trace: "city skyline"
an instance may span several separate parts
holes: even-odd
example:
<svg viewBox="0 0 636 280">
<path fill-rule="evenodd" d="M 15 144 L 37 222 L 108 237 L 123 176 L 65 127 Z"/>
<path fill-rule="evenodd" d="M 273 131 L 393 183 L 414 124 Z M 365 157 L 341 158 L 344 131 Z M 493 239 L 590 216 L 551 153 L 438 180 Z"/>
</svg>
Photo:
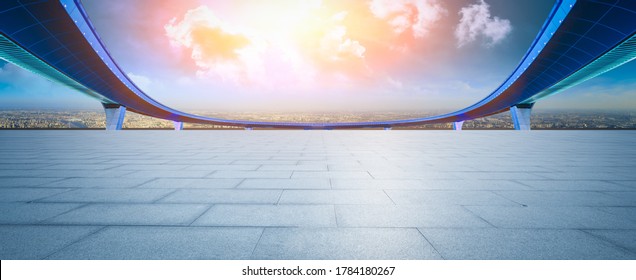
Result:
<svg viewBox="0 0 636 280">
<path fill-rule="evenodd" d="M 165 104 L 184 110 L 241 111 L 292 110 L 321 111 L 427 110 L 434 109 L 450 111 L 474 103 L 488 94 L 508 75 L 535 36 L 551 6 L 552 0 L 514 6 L 501 1 L 461 1 L 450 4 L 439 1 L 413 1 L 415 9 L 436 11 L 439 18 L 431 21 L 414 20 L 409 28 L 402 30 L 411 48 L 401 59 L 406 60 L 392 69 L 401 79 L 394 79 L 388 74 L 371 82 L 363 82 L 347 91 L 328 89 L 320 93 L 296 89 L 287 93 L 274 86 L 268 93 L 263 85 L 256 87 L 222 79 L 213 75 L 201 75 L 202 68 L 191 58 L 192 46 L 178 45 L 177 29 L 186 28 L 188 15 L 201 14 L 209 17 L 204 20 L 206 27 L 222 26 L 219 22 L 211 22 L 210 17 L 215 16 L 218 21 L 237 22 L 251 10 L 245 7 L 258 7 L 259 3 L 241 3 L 237 6 L 200 2 L 169 3 L 171 9 L 150 8 L 142 12 L 147 20 L 142 21 L 128 15 L 122 4 L 102 4 L 98 1 L 85 1 L 86 8 L 98 31 L 113 55 L 134 81 L 152 97 Z M 96 109 L 100 106 L 89 98 L 31 74 L 10 64 L 0 63 L 0 100 L 3 108 L 57 108 Z M 630 110 L 634 108 L 634 86 L 636 79 L 629 75 L 636 67 L 633 62 L 616 70 L 539 103 L 536 108 L 603 109 Z M 346 27 L 351 38 L 342 37 L 344 46 L 365 46 L 366 59 L 372 60 L 371 44 L 355 36 L 354 28 L 345 24 L 348 17 L 374 16 L 377 22 L 386 24 L 393 33 L 400 31 L 395 22 L 382 17 L 381 8 L 394 10 L 400 7 L 382 6 L 382 1 L 363 2 L 370 5 L 362 7 L 343 7 L 325 0 L 322 5 L 330 19 L 344 22 L 333 28 Z M 460 11 L 474 11 L 473 19 L 480 17 L 492 26 L 499 25 L 502 33 L 488 33 L 487 29 L 466 33 L 463 38 L 458 31 L 465 14 Z M 425 55 L 456 59 L 435 63 Z M 417 59 L 416 48 L 425 48 L 428 52 Z M 149 36 L 138 36 L 147 30 L 153 30 L 160 33 L 147 32 Z M 283 4 L 277 13 L 286 13 Z M 175 67 L 188 62 L 191 67 Z M 175 51 L 186 52 L 186 57 L 182 53 L 174 56 Z M 399 39 L 391 32 L 388 38 Z M 180 82 L 193 82 L 186 86 Z M 143 5 L 138 1 L 131 5 Z M 235 13 L 219 13 L 227 10 Z"/>
<path fill-rule="evenodd" d="M 359 122 L 419 118 L 439 114 L 435 111 L 423 112 L 339 112 L 335 114 L 331 112 L 254 112 L 250 111 L 240 112 L 217 112 L 193 111 L 196 115 L 235 120 L 260 121 L 328 123 Z M 0 129 L 103 129 L 105 125 L 105 116 L 101 110 L 6 110 L 0 109 Z M 585 110 L 573 111 L 549 110 L 536 110 L 532 117 L 532 129 L 636 129 L 636 112 L 630 111 L 589 111 Z M 122 127 L 126 129 L 173 129 L 173 122 L 129 112 L 124 121 Z M 510 113 L 502 113 L 486 117 L 467 121 L 462 125 L 467 129 L 513 129 Z M 240 129 L 240 127 L 223 125 L 212 125 L 188 123 L 183 126 L 187 129 Z M 452 129 L 451 124 L 447 123 L 406 126 L 404 129 Z"/>
</svg>

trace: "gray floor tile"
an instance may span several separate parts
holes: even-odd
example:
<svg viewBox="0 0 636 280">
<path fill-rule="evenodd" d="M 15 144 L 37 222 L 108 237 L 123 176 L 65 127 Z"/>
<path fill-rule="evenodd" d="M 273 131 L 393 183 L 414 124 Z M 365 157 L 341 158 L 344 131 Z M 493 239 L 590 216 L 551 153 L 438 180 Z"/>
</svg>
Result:
<svg viewBox="0 0 636 280">
<path fill-rule="evenodd" d="M 236 189 L 190 189 L 186 190 L 179 190 L 160 200 L 161 203 L 200 203 L 229 204 L 236 203 L 241 204 L 245 203 L 262 204 L 275 204 L 281 196 L 281 190 L 258 190 Z"/>
<path fill-rule="evenodd" d="M 294 171 L 291 178 L 297 179 L 308 178 L 341 178 L 368 179 L 372 179 L 371 175 L 365 171 Z"/>
<path fill-rule="evenodd" d="M 184 169 L 189 171 L 192 170 L 200 170 L 213 171 L 221 170 L 244 171 L 251 171 L 259 169 L 260 165 L 247 165 L 227 164 L 201 164 L 197 165 L 191 165 Z"/>
<path fill-rule="evenodd" d="M 71 189 L 51 188 L 52 189 L 46 188 L 0 188 L 0 202 L 28 202 L 44 198 L 69 191 Z"/>
<path fill-rule="evenodd" d="M 202 260 L 219 259 L 228 260 L 249 258 L 262 232 L 261 228 L 210 228 L 188 227 L 109 227 L 48 257 L 52 259 L 165 259 L 171 260 L 186 259 L 198 259 Z"/>
<path fill-rule="evenodd" d="M 245 179 L 237 188 L 254 189 L 330 189 L 331 187 L 329 179 Z"/>
<path fill-rule="evenodd" d="M 509 207 L 487 206 L 467 206 L 468 209 L 490 223 L 497 227 L 506 228 L 538 228 L 561 229 L 636 229 L 636 222 L 627 218 L 607 213 L 595 207 L 538 207 L 534 206 L 528 207 Z"/>
<path fill-rule="evenodd" d="M 585 230 L 585 232 L 589 233 L 601 239 L 609 242 L 630 252 L 636 256 L 636 230 Z"/>
<path fill-rule="evenodd" d="M 30 175 L 37 177 L 45 177 L 68 178 L 76 177 L 79 178 L 116 178 L 121 176 L 125 176 L 131 171 L 106 170 L 40 170 Z"/>
<path fill-rule="evenodd" d="M 279 203 L 282 204 L 392 204 L 392 202 L 384 192 L 380 190 L 285 190 L 282 194 Z"/>
<path fill-rule="evenodd" d="M 215 205 L 208 211 L 195 221 L 192 225 L 203 226 L 258 226 L 267 227 L 290 226 L 317 227 L 334 227 L 336 224 L 333 206 L 329 205 Z"/>
<path fill-rule="evenodd" d="M 189 225 L 206 210 L 210 207 L 209 206 L 192 204 L 193 205 L 179 204 L 91 204 L 80 208 L 46 221 L 49 224 L 90 225 Z"/>
<path fill-rule="evenodd" d="M 278 165 L 266 164 L 261 166 L 258 170 L 261 171 L 281 171 L 279 170 L 286 171 L 327 171 L 327 165 L 321 164 L 313 164 L 291 165 Z"/>
<path fill-rule="evenodd" d="M 40 200 L 44 202 L 75 202 L 98 203 L 107 203 L 111 202 L 116 203 L 149 203 L 158 200 L 172 192 L 174 190 L 166 189 L 80 189 L 66 192 Z"/>
<path fill-rule="evenodd" d="M 292 175 L 292 171 L 239 171 L 223 170 L 219 170 L 221 171 L 216 171 L 209 175 L 210 178 L 242 178 L 240 179 L 247 178 L 290 178 Z"/>
<path fill-rule="evenodd" d="M 619 198 L 624 201 L 623 205 L 627 206 L 627 205 L 636 207 L 636 190 L 631 190 L 629 191 L 605 191 L 602 193 L 606 194 Z"/>
<path fill-rule="evenodd" d="M 259 160 L 250 160 L 238 159 L 232 162 L 232 164 L 245 165 L 294 165 L 298 163 L 298 161 L 296 160 L 272 160 L 268 158 L 272 157 L 270 156 L 263 157 L 268 159 Z"/>
<path fill-rule="evenodd" d="M 130 173 L 124 175 L 121 177 L 130 178 L 149 178 L 147 179 L 156 178 L 182 178 L 186 179 L 191 178 L 203 178 L 210 174 L 210 171 L 196 170 L 175 170 L 167 172 L 165 171 L 160 172 L 156 171 L 133 171 Z"/>
<path fill-rule="evenodd" d="M 594 191 L 623 190 L 630 190 L 631 188 L 607 181 L 581 180 L 519 180 L 520 183 L 530 186 L 533 190 L 558 191 Z"/>
<path fill-rule="evenodd" d="M 334 189 L 418 189 L 424 187 L 425 183 L 421 180 L 405 179 L 342 179 L 336 178 L 331 180 Z"/>
<path fill-rule="evenodd" d="M 183 165 L 167 164 L 126 164 L 122 165 L 114 166 L 113 170 L 138 171 L 178 171 L 186 169 L 190 165 Z"/>
<path fill-rule="evenodd" d="M 358 163 L 353 163 L 355 164 L 329 164 L 328 166 L 328 170 L 331 171 L 364 171 L 368 170 L 365 167 Z"/>
<path fill-rule="evenodd" d="M 615 206 L 636 206 L 636 201 L 632 201 L 602 193 L 603 192 L 579 191 L 496 191 L 496 193 L 513 201 L 530 206 Z"/>
<path fill-rule="evenodd" d="M 243 179 L 189 179 L 167 178 L 160 178 L 153 180 L 139 186 L 139 188 L 158 188 L 181 189 L 183 188 L 188 189 L 192 188 L 213 189 L 220 189 L 233 188 L 243 181 Z"/>
<path fill-rule="evenodd" d="M 493 227 L 480 218 L 460 206 L 447 206 L 443 207 L 427 206 L 399 205 L 336 205 L 336 210 L 338 226 L 343 227 L 443 227 L 460 228 Z"/>
<path fill-rule="evenodd" d="M 463 191 L 411 190 L 386 190 L 386 192 L 395 204 L 434 205 L 502 205 L 517 206 L 518 204 L 495 194 L 495 193 L 488 191 Z"/>
<path fill-rule="evenodd" d="M 94 227 L 76 226 L 72 227 L 66 226 L 16 226 L 0 225 L 0 259 L 5 260 L 24 259 L 31 260 L 42 259 L 67 246 L 97 231 L 100 227 Z"/>
<path fill-rule="evenodd" d="M 47 163 L 29 163 L 31 164 L 23 163 L 0 163 L 0 170 L 36 170 L 43 169 L 47 167 L 52 165 L 53 164 Z"/>
<path fill-rule="evenodd" d="M 124 178 L 114 177 L 112 178 L 71 178 L 59 180 L 58 181 L 41 185 L 38 187 L 79 188 L 130 188 L 138 186 L 152 179 L 150 178 Z"/>
<path fill-rule="evenodd" d="M 422 179 L 418 180 L 408 179 L 337 179 L 332 179 L 332 184 L 334 189 L 383 189 L 387 190 L 391 189 L 406 190 L 465 190 L 469 191 L 474 190 L 531 190 L 531 188 L 516 182 L 508 180 L 459 180 L 455 179 L 449 180 L 440 180 Z"/>
<path fill-rule="evenodd" d="M 602 172 L 590 172 L 586 170 L 578 170 L 573 172 L 558 172 L 544 173 L 544 177 L 549 179 L 560 180 L 633 180 L 634 178 L 628 174 L 622 174 Z"/>
<path fill-rule="evenodd" d="M 544 230 L 512 229 L 420 229 L 424 235 L 445 259 L 476 259 L 480 260 L 491 259 L 501 260 L 512 259 L 518 260 L 523 259 L 535 260 L 568 259 L 633 259 L 636 255 L 627 252 L 618 247 L 578 230 Z"/>
<path fill-rule="evenodd" d="M 80 207 L 83 204 L 69 203 L 0 203 L 0 223 L 5 224 L 35 224 L 47 219 Z"/>
<path fill-rule="evenodd" d="M 392 179 L 396 180 L 405 179 L 413 179 L 436 180 L 445 180 L 462 179 L 453 173 L 447 172 L 442 173 L 438 172 L 405 172 L 383 171 L 377 171 L 369 171 L 370 175 L 375 179 Z"/>
<path fill-rule="evenodd" d="M 612 214 L 624 219 L 628 219 L 634 221 L 636 221 L 636 207 L 599 207 L 598 210 L 606 212 Z"/>
<path fill-rule="evenodd" d="M 55 164 L 40 168 L 40 169 L 45 170 L 63 170 L 61 171 L 68 170 L 104 170 L 111 169 L 118 166 L 111 164 L 96 163 L 94 164 Z"/>
<path fill-rule="evenodd" d="M 440 257 L 431 246 L 416 229 L 372 228 L 359 229 L 347 228 L 315 228 L 311 229 L 301 228 L 266 228 L 252 258 L 257 259 L 381 259 L 439 259 Z"/>
<path fill-rule="evenodd" d="M 452 174 L 462 179 L 475 180 L 479 180 L 483 179 L 490 180 L 531 180 L 544 179 L 546 178 L 543 172 L 501 172 L 496 168 L 492 168 L 492 170 L 484 172 L 452 172 Z"/>
<path fill-rule="evenodd" d="M 619 185 L 620 185 L 628 187 L 632 189 L 636 189 L 636 180 L 626 180 L 622 181 L 608 181 Z"/>
<path fill-rule="evenodd" d="M 52 183 L 53 182 L 61 180 L 60 178 L 44 178 L 19 177 L 15 178 L 0 178 L 0 188 L 26 187 L 39 186 Z"/>
</svg>

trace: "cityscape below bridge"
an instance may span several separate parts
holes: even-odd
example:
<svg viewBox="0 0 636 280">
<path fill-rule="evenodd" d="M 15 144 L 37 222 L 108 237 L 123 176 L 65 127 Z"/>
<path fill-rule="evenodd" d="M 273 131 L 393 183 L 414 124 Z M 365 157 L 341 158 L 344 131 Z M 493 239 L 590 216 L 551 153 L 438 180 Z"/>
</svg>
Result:
<svg viewBox="0 0 636 280">
<path fill-rule="evenodd" d="M 479 102 L 459 111 L 428 117 L 382 121 L 326 123 L 284 122 L 235 120 L 208 117 L 177 111 L 154 100 L 135 85 L 111 56 L 95 30 L 79 0 L 39 1 L 24 3 L 12 0 L 3 2 L 0 12 L 0 58 L 89 95 L 102 102 L 106 116 L 106 130 L 121 130 L 126 110 L 154 117 L 173 121 L 175 130 L 183 129 L 183 122 L 241 127 L 248 129 L 264 127 L 270 128 L 326 129 L 349 128 L 385 128 L 443 123 L 452 123 L 454 129 L 461 130 L 464 121 L 483 117 L 510 110 L 515 130 L 530 130 L 530 117 L 533 106 L 536 102 L 627 63 L 636 57 L 636 20 L 636 8 L 632 1 L 557 0 L 540 31 L 515 69 L 501 85 Z"/>
</svg>

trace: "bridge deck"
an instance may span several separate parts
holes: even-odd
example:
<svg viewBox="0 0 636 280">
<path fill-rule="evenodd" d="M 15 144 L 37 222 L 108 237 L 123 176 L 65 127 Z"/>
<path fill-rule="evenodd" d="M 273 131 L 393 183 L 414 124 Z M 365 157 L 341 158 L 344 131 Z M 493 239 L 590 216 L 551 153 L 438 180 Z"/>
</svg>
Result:
<svg viewBox="0 0 636 280">
<path fill-rule="evenodd" d="M 0 131 L 0 259 L 324 259 L 636 259 L 636 149 L 633 131 L 536 131 L 528 134 L 509 131 L 299 131 L 125 131 L 117 134 L 103 131 Z"/>
</svg>

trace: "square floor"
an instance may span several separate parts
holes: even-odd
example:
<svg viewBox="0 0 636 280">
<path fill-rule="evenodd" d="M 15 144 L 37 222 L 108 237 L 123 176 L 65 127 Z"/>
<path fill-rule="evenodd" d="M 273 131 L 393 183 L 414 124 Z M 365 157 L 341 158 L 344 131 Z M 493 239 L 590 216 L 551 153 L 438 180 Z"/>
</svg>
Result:
<svg viewBox="0 0 636 280">
<path fill-rule="evenodd" d="M 411 131 L 403 130 L 265 131 L 20 131 L 0 130 L 0 259 L 636 259 L 636 131 Z"/>
</svg>

